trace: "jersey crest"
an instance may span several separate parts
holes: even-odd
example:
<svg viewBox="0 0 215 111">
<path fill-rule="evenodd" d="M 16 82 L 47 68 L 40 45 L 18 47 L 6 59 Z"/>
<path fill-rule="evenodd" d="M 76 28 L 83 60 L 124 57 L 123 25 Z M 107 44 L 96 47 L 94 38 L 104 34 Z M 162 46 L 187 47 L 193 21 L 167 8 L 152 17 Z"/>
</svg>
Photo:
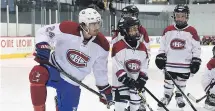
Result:
<svg viewBox="0 0 215 111">
<path fill-rule="evenodd" d="M 90 57 L 79 51 L 74 49 L 70 49 L 66 52 L 68 53 L 66 54 L 68 62 L 72 65 L 78 68 L 82 68 L 87 67 L 87 62 L 89 61 Z"/>
<path fill-rule="evenodd" d="M 176 50 L 180 50 L 185 48 L 185 44 L 186 44 L 185 40 L 180 39 L 176 38 L 177 39 L 173 39 L 170 43 L 170 46 L 171 48 Z"/>
<path fill-rule="evenodd" d="M 130 59 L 126 61 L 125 60 L 125 65 L 128 72 L 133 73 L 138 73 L 140 70 L 141 62 L 138 60 L 134 59 Z"/>
</svg>

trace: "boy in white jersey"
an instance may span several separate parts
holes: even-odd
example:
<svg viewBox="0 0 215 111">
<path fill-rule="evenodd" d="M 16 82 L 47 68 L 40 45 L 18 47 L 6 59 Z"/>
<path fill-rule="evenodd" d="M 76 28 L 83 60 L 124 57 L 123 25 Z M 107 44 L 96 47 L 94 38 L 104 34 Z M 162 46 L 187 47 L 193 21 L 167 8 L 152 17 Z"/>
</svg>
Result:
<svg viewBox="0 0 215 111">
<path fill-rule="evenodd" d="M 215 82 L 215 45 L 212 50 L 213 54 L 213 58 L 208 62 L 206 67 L 207 67 L 203 76 L 202 77 L 202 85 L 207 95 L 207 99 L 205 101 L 205 108 L 210 111 L 214 111 L 215 109 L 215 86 L 214 88 Z"/>
<path fill-rule="evenodd" d="M 79 85 L 62 74 L 54 67 L 56 67 L 61 70 L 64 71 L 77 79 L 77 80 L 82 81 L 87 75 L 91 73 L 91 69 L 93 69 L 94 77 L 95 75 L 96 84 L 101 94 L 104 95 L 104 98 L 100 98 L 100 101 L 106 104 L 112 100 L 111 87 L 108 82 L 107 69 L 108 58 L 109 48 L 109 44 L 107 40 L 102 33 L 99 32 L 100 27 L 101 17 L 99 13 L 95 10 L 91 8 L 87 8 L 80 11 L 79 16 L 79 23 L 69 21 L 65 21 L 59 24 L 55 24 L 46 26 L 39 29 L 36 35 L 35 39 L 36 43 L 36 47 L 35 60 L 40 64 L 33 67 L 29 75 L 29 80 L 31 84 L 30 88 L 31 90 L 31 97 L 33 106 L 35 111 L 45 111 L 45 106 L 47 91 L 46 87 L 50 86 L 56 89 L 57 93 L 57 110 L 62 111 L 77 111 L 78 107 L 80 95 L 80 90 Z M 53 41 L 55 42 L 55 48 L 53 53 L 50 53 L 51 51 L 49 42 Z M 48 64 L 54 65 L 52 66 Z"/>
<path fill-rule="evenodd" d="M 175 21 L 175 25 L 171 25 L 167 27 L 164 31 L 163 35 L 161 38 L 159 53 L 156 57 L 156 58 L 155 62 L 158 68 L 161 69 L 165 68 L 175 81 L 182 91 L 184 91 L 186 86 L 186 83 L 190 76 L 190 73 L 195 74 L 199 69 L 201 62 L 200 56 L 201 54 L 200 40 L 196 30 L 194 27 L 188 25 L 187 23 L 189 16 L 189 10 L 188 6 L 184 5 L 177 5 L 174 10 L 173 17 Z M 165 73 L 164 88 L 164 96 L 161 100 L 161 101 L 164 105 L 168 105 L 173 95 L 174 85 L 171 79 Z M 186 106 L 181 93 L 177 88 L 175 92 L 175 97 L 177 104 L 178 108 L 184 108 L 182 107 Z M 161 107 L 160 103 L 158 106 Z"/>
<path fill-rule="evenodd" d="M 123 38 L 117 42 L 113 44 L 112 52 L 113 80 L 113 88 L 112 86 L 114 96 L 115 106 L 115 111 L 124 111 L 127 107 L 128 102 L 129 102 L 129 106 L 128 111 L 146 111 L 145 107 L 140 109 L 139 110 L 140 106 L 141 99 L 137 93 L 140 92 L 144 92 L 143 87 L 145 86 L 146 82 L 148 79 L 147 73 L 148 57 L 147 50 L 143 42 L 139 41 L 140 37 L 140 33 L 138 29 L 140 25 L 140 20 L 135 17 L 124 17 L 119 21 L 118 26 L 120 26 L 119 32 L 119 34 L 125 38 Z"/>
</svg>

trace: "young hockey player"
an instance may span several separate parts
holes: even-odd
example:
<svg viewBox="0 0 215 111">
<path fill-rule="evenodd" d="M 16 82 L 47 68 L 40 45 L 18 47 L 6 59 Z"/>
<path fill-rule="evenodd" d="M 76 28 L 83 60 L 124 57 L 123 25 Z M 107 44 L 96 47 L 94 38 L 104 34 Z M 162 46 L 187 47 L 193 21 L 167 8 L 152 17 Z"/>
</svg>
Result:
<svg viewBox="0 0 215 111">
<path fill-rule="evenodd" d="M 207 99 L 205 101 L 205 108 L 210 111 L 214 111 L 215 109 L 215 86 L 214 88 L 215 82 L 215 45 L 212 50 L 213 56 L 213 58 L 208 62 L 206 67 L 207 67 L 205 71 L 205 73 L 202 77 L 202 85 L 207 95 Z"/>
<path fill-rule="evenodd" d="M 188 6 L 184 5 L 177 5 L 174 10 L 173 17 L 175 21 L 175 25 L 171 25 L 167 27 L 164 31 L 163 35 L 161 38 L 159 53 L 156 57 L 156 58 L 155 62 L 158 68 L 161 69 L 165 68 L 175 81 L 177 85 L 181 88 L 182 91 L 184 91 L 186 86 L 186 83 L 190 76 L 190 73 L 195 74 L 199 69 L 201 62 L 200 56 L 201 54 L 200 40 L 196 30 L 194 27 L 188 25 L 189 13 L 190 12 Z M 168 105 L 173 95 L 174 87 L 174 85 L 171 79 L 165 73 L 164 88 L 164 96 L 161 100 L 161 101 L 164 105 Z M 175 92 L 175 97 L 177 104 L 178 108 L 183 108 L 185 105 L 181 92 L 177 89 Z M 161 107 L 160 103 L 158 106 Z"/>
<path fill-rule="evenodd" d="M 145 107 L 140 109 L 139 110 L 140 106 L 141 99 L 138 94 L 138 92 L 139 92 L 143 93 L 144 91 L 143 87 L 148 79 L 147 73 L 148 57 L 147 50 L 144 44 L 140 41 L 139 42 L 140 37 L 140 33 L 138 29 L 140 25 L 140 20 L 135 17 L 124 17 L 119 21 L 118 26 L 120 26 L 119 33 L 123 38 L 117 42 L 113 44 L 112 52 L 113 82 L 113 92 L 115 104 L 115 111 L 125 111 L 126 107 L 129 102 L 129 108 L 126 110 L 131 111 L 146 111 Z"/>
<path fill-rule="evenodd" d="M 130 5 L 125 7 L 121 10 L 122 12 L 121 18 L 122 17 L 134 17 L 138 18 L 139 13 L 139 9 L 134 5 Z M 140 27 L 138 29 L 141 35 L 140 41 L 142 41 L 146 47 L 149 54 L 150 50 L 150 43 L 147 31 L 146 30 L 141 24 Z M 113 38 L 112 43 L 114 43 L 118 41 L 118 40 L 122 38 L 118 37 L 118 31 L 116 31 L 115 36 Z"/>
<path fill-rule="evenodd" d="M 92 68 L 95 76 L 96 84 L 101 94 L 104 95 L 104 98 L 100 98 L 100 101 L 106 104 L 112 100 L 111 87 L 108 83 L 107 68 L 107 61 L 109 50 L 109 44 L 103 34 L 99 32 L 100 27 L 101 17 L 99 13 L 95 10 L 91 8 L 87 8 L 80 11 L 79 16 L 79 23 L 69 21 L 65 21 L 59 24 L 55 24 L 46 26 L 39 29 L 37 33 L 35 39 L 36 45 L 36 49 L 35 60 L 41 65 L 35 65 L 32 69 L 29 75 L 31 97 L 33 106 L 35 111 L 45 111 L 45 104 L 47 95 L 47 91 L 46 87 L 50 86 L 56 89 L 57 93 L 57 108 L 61 111 L 76 111 L 78 107 L 80 95 L 80 90 L 79 85 L 62 74 L 56 68 L 61 69 L 59 70 L 64 71 L 77 79 L 77 80 L 82 81 L 87 75 L 91 73 Z M 54 52 L 50 53 L 51 51 L 49 42 L 53 42 L 51 41 L 56 41 Z"/>
</svg>

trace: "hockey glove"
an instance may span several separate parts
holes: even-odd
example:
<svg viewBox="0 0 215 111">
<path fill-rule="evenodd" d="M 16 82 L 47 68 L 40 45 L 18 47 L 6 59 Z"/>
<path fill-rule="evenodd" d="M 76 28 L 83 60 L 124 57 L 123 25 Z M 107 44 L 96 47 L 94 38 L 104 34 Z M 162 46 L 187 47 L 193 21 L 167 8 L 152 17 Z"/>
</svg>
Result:
<svg viewBox="0 0 215 111">
<path fill-rule="evenodd" d="M 162 70 L 165 66 L 166 64 L 167 57 L 166 57 L 165 53 L 160 53 L 162 54 L 159 54 L 156 56 L 155 63 L 158 68 Z"/>
<path fill-rule="evenodd" d="M 105 86 L 97 86 L 99 90 L 99 92 L 103 95 L 103 99 L 101 96 L 100 98 L 100 102 L 104 103 L 105 104 L 110 104 L 108 103 L 112 102 L 112 89 L 110 85 L 109 84 Z"/>
<path fill-rule="evenodd" d="M 34 55 L 36 56 L 35 61 L 39 62 L 40 63 L 45 61 L 48 62 L 49 60 L 51 50 L 50 45 L 46 42 L 39 42 L 41 43 L 37 43 L 36 46 L 36 53 Z"/>
<path fill-rule="evenodd" d="M 199 69 L 201 64 L 201 59 L 199 58 L 193 57 L 191 61 L 190 70 L 191 73 L 196 74 L 194 73 L 198 72 Z"/>
<path fill-rule="evenodd" d="M 130 88 L 135 88 L 135 82 L 136 84 L 135 80 L 127 76 L 127 74 L 125 74 L 117 79 L 119 80 L 117 81 L 121 82 L 126 86 Z"/>
<path fill-rule="evenodd" d="M 145 74 L 141 72 L 140 73 L 136 81 L 135 86 L 136 87 L 138 91 L 142 91 L 142 89 L 143 89 L 145 85 L 147 80 L 148 80 L 148 76 Z"/>
</svg>

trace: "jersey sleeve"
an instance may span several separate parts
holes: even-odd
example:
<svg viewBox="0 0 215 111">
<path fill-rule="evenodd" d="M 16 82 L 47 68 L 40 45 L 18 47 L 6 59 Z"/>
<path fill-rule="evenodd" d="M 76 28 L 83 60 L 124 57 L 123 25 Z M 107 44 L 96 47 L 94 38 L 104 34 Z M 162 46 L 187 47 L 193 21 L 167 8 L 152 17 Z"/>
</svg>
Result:
<svg viewBox="0 0 215 111">
<path fill-rule="evenodd" d="M 167 46 L 166 41 L 167 36 L 168 35 L 164 34 L 163 35 L 160 39 L 160 46 L 159 51 L 158 49 L 159 54 L 164 53 L 166 53 Z"/>
<path fill-rule="evenodd" d="M 118 78 L 124 75 L 125 73 L 126 75 L 126 71 L 124 69 L 124 64 L 123 59 L 124 57 L 122 53 L 121 52 L 124 48 L 124 47 L 121 41 L 117 42 L 117 43 L 113 45 L 112 52 L 111 57 L 112 55 L 112 66 L 113 74 L 115 74 L 117 78 Z"/>
<path fill-rule="evenodd" d="M 103 86 L 108 85 L 108 59 L 109 51 L 102 50 L 100 56 L 98 58 L 95 62 L 93 66 L 93 71 L 96 81 L 96 85 L 99 86 Z"/>
<path fill-rule="evenodd" d="M 207 64 L 207 66 L 205 70 L 203 76 L 202 74 L 202 78 L 201 82 L 203 87 L 206 93 L 210 88 L 210 84 L 215 83 L 215 59 L 211 59 Z"/>
<path fill-rule="evenodd" d="M 50 24 L 52 25 L 48 25 L 41 28 L 36 32 L 35 41 L 36 43 L 43 42 L 48 42 L 49 44 L 50 41 L 55 39 L 56 37 L 57 36 L 58 36 L 62 33 L 59 28 L 59 25 L 61 24 Z"/>
<path fill-rule="evenodd" d="M 193 28 L 192 35 L 193 36 L 192 39 L 192 47 L 193 45 L 192 51 L 193 57 L 195 57 L 200 58 L 201 54 L 201 49 L 200 40 L 196 30 Z"/>
</svg>

